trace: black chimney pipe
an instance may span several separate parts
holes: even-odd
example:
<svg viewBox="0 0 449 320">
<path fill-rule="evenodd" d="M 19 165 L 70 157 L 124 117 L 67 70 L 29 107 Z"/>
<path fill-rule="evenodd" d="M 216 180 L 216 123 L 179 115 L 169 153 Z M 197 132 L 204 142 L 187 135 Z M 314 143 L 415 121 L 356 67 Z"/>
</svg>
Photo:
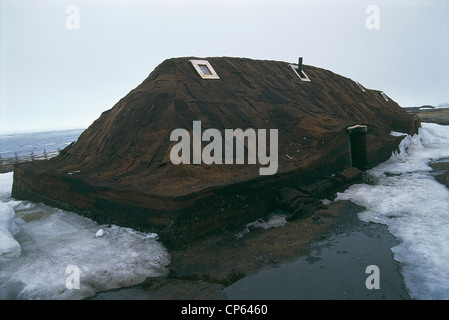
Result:
<svg viewBox="0 0 449 320">
<path fill-rule="evenodd" d="M 302 70 L 302 64 L 303 58 L 301 57 L 299 57 L 298 62 L 298 70 L 296 71 L 301 72 Z"/>
</svg>

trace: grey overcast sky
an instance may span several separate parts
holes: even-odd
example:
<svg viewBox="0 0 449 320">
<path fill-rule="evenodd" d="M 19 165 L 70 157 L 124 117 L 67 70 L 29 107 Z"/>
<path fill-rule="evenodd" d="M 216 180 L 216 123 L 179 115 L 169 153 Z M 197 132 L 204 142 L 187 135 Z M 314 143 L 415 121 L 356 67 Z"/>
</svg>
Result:
<svg viewBox="0 0 449 320">
<path fill-rule="evenodd" d="M 427 104 L 436 105 L 449 102 L 449 0 L 394 0 L 386 1 L 368 0 L 247 0 L 157 0 L 153 1 L 47 0 L 0 0 L 1 35 L 0 68 L 0 133 L 52 129 L 85 128 L 141 82 L 164 60 L 171 57 L 194 56 L 200 57 L 225 56 L 296 62 L 301 55 L 305 64 L 327 69 L 359 82 L 367 88 L 381 90 L 404 107 Z"/>
</svg>

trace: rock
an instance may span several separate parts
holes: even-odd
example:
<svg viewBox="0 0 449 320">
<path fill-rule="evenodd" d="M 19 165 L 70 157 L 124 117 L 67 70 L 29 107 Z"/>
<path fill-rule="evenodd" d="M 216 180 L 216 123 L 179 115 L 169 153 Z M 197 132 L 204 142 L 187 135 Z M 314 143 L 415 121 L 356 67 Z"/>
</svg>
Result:
<svg viewBox="0 0 449 320">
<path fill-rule="evenodd" d="M 334 191 L 336 187 L 335 183 L 328 179 L 324 179 L 316 182 L 310 185 L 302 185 L 299 189 L 303 192 L 310 194 L 312 197 L 316 198 L 325 197 L 329 195 Z"/>
<path fill-rule="evenodd" d="M 309 196 L 292 187 L 283 187 L 276 192 L 276 207 L 277 207 L 282 210 L 290 211 L 289 208 L 293 201 L 298 198 L 308 198 Z"/>
<path fill-rule="evenodd" d="M 289 206 L 288 208 L 288 212 L 292 212 L 291 213 L 296 211 L 299 210 L 304 207 L 304 201 L 303 203 L 302 198 L 298 198 L 294 200 L 293 200 Z"/>
<path fill-rule="evenodd" d="M 342 178 L 335 176 L 327 176 L 329 177 L 325 177 L 329 180 L 333 182 L 338 185 L 342 185 L 346 183 L 345 182 Z"/>
<path fill-rule="evenodd" d="M 336 172 L 336 177 L 341 179 L 346 183 L 354 182 L 358 180 L 362 177 L 363 173 L 360 169 L 354 167 L 350 167 L 341 172 L 337 173 Z"/>
</svg>

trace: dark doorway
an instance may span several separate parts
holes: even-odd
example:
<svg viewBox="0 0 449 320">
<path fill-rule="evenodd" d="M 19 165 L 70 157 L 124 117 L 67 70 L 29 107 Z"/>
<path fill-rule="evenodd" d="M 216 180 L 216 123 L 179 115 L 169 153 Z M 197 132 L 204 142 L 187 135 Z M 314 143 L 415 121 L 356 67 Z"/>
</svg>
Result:
<svg viewBox="0 0 449 320">
<path fill-rule="evenodd" d="M 347 128 L 348 132 L 348 136 L 349 154 L 350 161 L 349 165 L 357 168 L 361 170 L 365 170 L 367 166 L 367 154 L 366 141 L 367 125 L 356 125 L 351 127 Z"/>
</svg>

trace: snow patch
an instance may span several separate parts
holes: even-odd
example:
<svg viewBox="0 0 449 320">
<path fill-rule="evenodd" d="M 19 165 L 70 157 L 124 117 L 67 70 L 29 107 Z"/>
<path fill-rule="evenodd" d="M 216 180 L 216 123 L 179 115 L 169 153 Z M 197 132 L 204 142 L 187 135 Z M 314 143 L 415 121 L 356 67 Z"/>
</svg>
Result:
<svg viewBox="0 0 449 320">
<path fill-rule="evenodd" d="M 157 234 L 139 232 L 135 230 L 112 225 L 100 225 L 89 219 L 70 212 L 25 201 L 18 201 L 11 199 L 12 173 L 0 174 L 0 299 L 80 299 L 92 296 L 98 292 L 141 283 L 147 278 L 165 276 L 168 272 L 167 266 L 170 262 L 170 256 L 164 246 L 157 241 Z M 79 288 L 67 285 L 69 279 L 75 275 L 79 276 Z M 69 266 L 79 270 L 78 274 L 67 272 Z"/>
<path fill-rule="evenodd" d="M 449 189 L 435 180 L 431 174 L 430 162 L 441 161 L 449 158 L 449 127 L 428 123 L 423 123 L 418 135 L 408 136 L 402 141 L 399 147 L 400 152 L 395 152 L 389 160 L 372 169 L 367 172 L 368 183 L 353 185 L 343 193 L 339 193 L 336 200 L 349 200 L 363 206 L 367 209 L 359 214 L 361 220 L 388 225 L 390 232 L 398 238 L 401 243 L 392 249 L 395 259 L 401 262 L 404 279 L 413 299 L 449 299 L 449 245 Z"/>
</svg>

